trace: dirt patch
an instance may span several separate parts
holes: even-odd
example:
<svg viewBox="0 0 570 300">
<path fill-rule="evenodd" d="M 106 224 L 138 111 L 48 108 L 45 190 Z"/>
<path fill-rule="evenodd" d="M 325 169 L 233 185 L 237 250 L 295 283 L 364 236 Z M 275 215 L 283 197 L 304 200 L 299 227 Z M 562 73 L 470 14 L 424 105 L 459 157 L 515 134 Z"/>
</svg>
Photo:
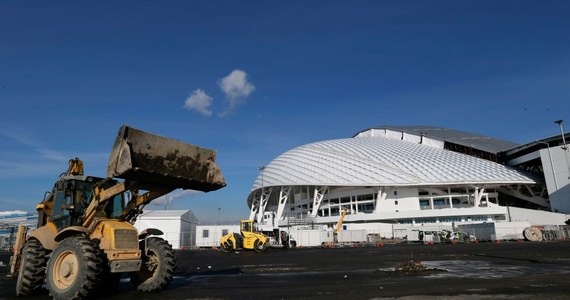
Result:
<svg viewBox="0 0 570 300">
<path fill-rule="evenodd" d="M 402 263 L 394 269 L 389 271 L 391 273 L 401 275 L 413 275 L 420 274 L 424 275 L 425 273 L 442 272 L 447 272 L 446 270 L 437 268 L 429 268 L 423 264 L 419 261 L 410 260 Z"/>
</svg>

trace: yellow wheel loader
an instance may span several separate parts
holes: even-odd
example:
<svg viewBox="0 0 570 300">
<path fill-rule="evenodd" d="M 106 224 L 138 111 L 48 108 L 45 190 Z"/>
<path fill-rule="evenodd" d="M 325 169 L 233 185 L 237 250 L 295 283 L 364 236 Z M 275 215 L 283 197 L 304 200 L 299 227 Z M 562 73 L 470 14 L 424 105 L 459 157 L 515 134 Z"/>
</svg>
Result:
<svg viewBox="0 0 570 300">
<path fill-rule="evenodd" d="M 83 163 L 77 158 L 69 161 L 69 169 L 59 177 L 53 188 L 36 207 L 39 214 L 37 228 L 27 233 L 20 229 L 11 261 L 11 275 L 17 279 L 16 292 L 18 296 L 32 295 L 39 290 L 45 281 L 50 294 L 55 299 L 79 299 L 91 296 L 99 289 L 108 289 L 119 280 L 121 273 L 128 273 L 135 288 L 143 292 L 153 292 L 161 290 L 171 281 L 175 267 L 175 253 L 164 239 L 157 237 L 163 234 L 159 229 L 149 229 L 139 232 L 133 225 L 145 206 L 153 200 L 178 188 L 208 192 L 222 188 L 226 185 L 220 170 L 215 163 L 215 151 L 198 147 L 168 138 L 152 134 L 126 126 L 121 126 L 110 155 L 106 178 L 83 175 Z"/>
<path fill-rule="evenodd" d="M 255 224 L 253 220 L 241 220 L 240 224 L 240 233 L 231 233 L 224 236 L 221 239 L 220 249 L 224 252 L 229 252 L 233 250 L 242 249 L 252 249 L 258 252 L 264 252 L 269 246 L 269 238 L 255 229 Z"/>
</svg>

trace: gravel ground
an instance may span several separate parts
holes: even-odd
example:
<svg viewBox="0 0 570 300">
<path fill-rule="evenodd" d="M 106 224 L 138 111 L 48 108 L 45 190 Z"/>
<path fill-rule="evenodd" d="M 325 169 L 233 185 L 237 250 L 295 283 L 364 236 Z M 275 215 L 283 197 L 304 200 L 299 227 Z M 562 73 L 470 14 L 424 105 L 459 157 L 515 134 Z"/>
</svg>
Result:
<svg viewBox="0 0 570 300">
<path fill-rule="evenodd" d="M 544 243 L 514 242 L 469 244 L 415 245 L 393 245 L 382 247 L 336 248 L 330 249 L 311 248 L 293 249 L 270 249 L 263 254 L 247 251 L 224 253 L 212 250 L 183 251 L 177 252 L 178 268 L 173 282 L 161 293 L 141 294 L 131 288 L 127 278 L 122 279 L 117 290 L 107 295 L 107 299 L 311 299 L 319 298 L 338 299 L 453 299 L 570 299 L 570 241 Z M 0 254 L 0 299 L 25 299 L 15 297 L 15 280 L 6 277 L 8 261 L 9 254 Z M 49 299 L 45 289 L 40 294 L 26 299 Z"/>
</svg>

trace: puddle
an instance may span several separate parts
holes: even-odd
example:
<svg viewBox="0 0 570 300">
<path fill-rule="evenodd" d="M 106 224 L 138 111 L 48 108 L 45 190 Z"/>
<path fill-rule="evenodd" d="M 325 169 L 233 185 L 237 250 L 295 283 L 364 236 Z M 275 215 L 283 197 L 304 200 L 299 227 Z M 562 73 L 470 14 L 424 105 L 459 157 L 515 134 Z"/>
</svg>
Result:
<svg viewBox="0 0 570 300">
<path fill-rule="evenodd" d="M 493 263 L 492 262 L 471 260 L 462 260 L 460 261 L 425 261 L 421 263 L 430 268 L 435 268 L 448 271 L 431 274 L 424 277 L 429 278 L 447 278 L 451 277 L 458 278 L 470 278 L 491 279 L 517 277 L 527 275 L 556 274 L 570 274 L 570 266 L 541 265 L 525 266 L 517 266 Z"/>
</svg>

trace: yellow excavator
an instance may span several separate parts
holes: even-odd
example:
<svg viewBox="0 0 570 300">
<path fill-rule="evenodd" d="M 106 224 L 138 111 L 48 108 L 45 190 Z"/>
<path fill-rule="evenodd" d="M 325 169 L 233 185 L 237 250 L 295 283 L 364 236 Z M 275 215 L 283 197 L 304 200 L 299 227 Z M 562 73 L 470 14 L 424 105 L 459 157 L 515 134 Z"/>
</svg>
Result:
<svg viewBox="0 0 570 300">
<path fill-rule="evenodd" d="M 225 252 L 229 252 L 233 250 L 242 249 L 251 249 L 257 252 L 264 252 L 269 246 L 269 237 L 257 231 L 255 227 L 255 222 L 252 220 L 241 220 L 240 225 L 240 233 L 230 233 L 222 237 L 220 243 L 220 247 L 221 251 Z"/>
<path fill-rule="evenodd" d="M 348 211 L 349 210 L 345 207 L 343 210 L 343 211 L 338 222 L 337 223 L 333 232 L 333 240 L 335 244 L 338 243 L 338 233 L 342 228 L 343 222 L 346 215 Z"/>
<path fill-rule="evenodd" d="M 339 246 L 338 235 L 338 234 L 342 228 L 343 223 L 344 219 L 347 214 L 348 210 L 346 207 L 344 207 L 339 219 L 333 230 L 333 241 L 331 242 L 323 242 L 321 246 L 327 248 L 333 248 Z"/>
<path fill-rule="evenodd" d="M 174 252 L 168 242 L 159 237 L 163 233 L 157 229 L 147 229 L 139 232 L 133 225 L 145 206 L 153 200 L 178 188 L 207 192 L 219 189 L 226 185 L 220 169 L 215 163 L 216 152 L 172 139 L 152 134 L 127 126 L 121 126 L 110 154 L 106 178 L 102 178 L 84 175 L 82 161 L 78 158 L 70 160 L 68 171 L 60 175 L 53 188 L 36 207 L 39 214 L 37 228 L 29 232 L 23 228 L 19 230 L 10 268 L 11 275 L 17 279 L 16 292 L 18 296 L 32 295 L 40 289 L 45 281 L 50 294 L 54 299 L 80 299 L 91 296 L 102 287 L 106 289 L 118 282 L 121 273 L 128 273 L 135 288 L 143 292 L 153 292 L 161 290 L 171 282 L 176 265 Z"/>
</svg>

